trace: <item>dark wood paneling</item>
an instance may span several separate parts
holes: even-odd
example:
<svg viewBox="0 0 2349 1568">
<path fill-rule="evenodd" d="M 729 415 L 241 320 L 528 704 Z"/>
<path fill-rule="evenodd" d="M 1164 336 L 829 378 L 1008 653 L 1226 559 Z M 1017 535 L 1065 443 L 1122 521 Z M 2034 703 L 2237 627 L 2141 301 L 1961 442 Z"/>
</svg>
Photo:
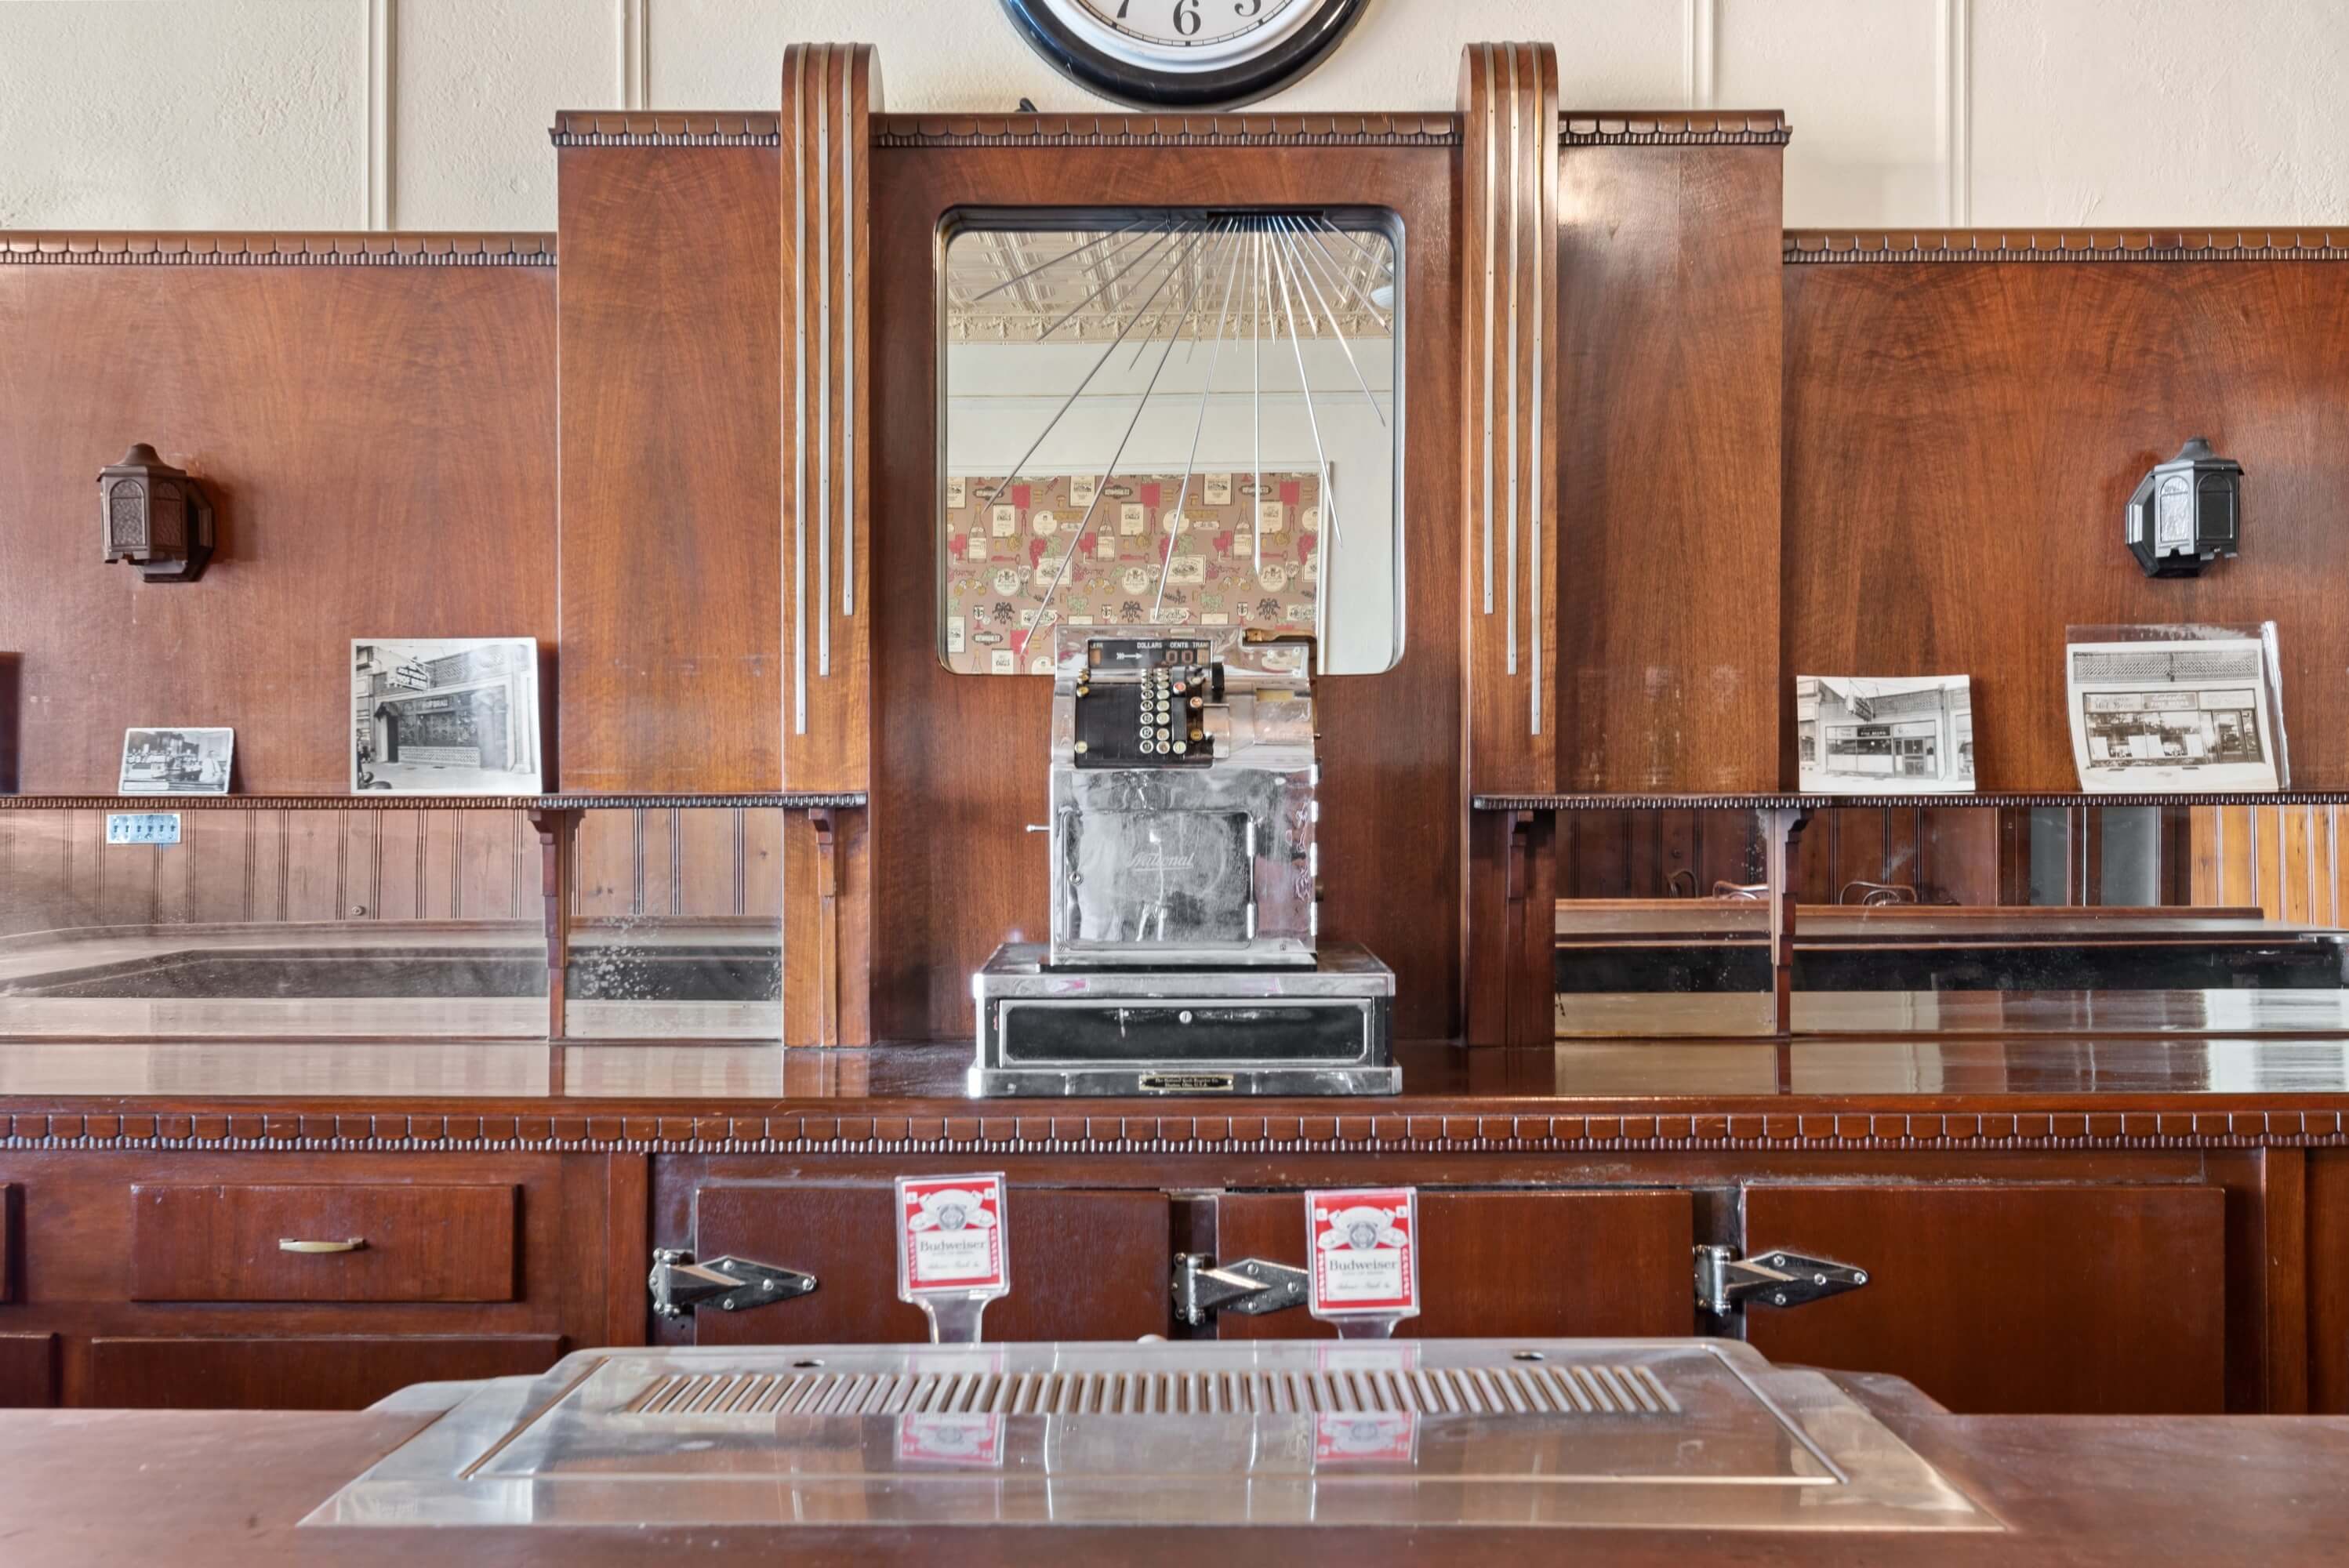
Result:
<svg viewBox="0 0 2349 1568">
<path fill-rule="evenodd" d="M 80 1405 L 109 1408 L 358 1409 L 414 1383 L 536 1374 L 548 1368 L 563 1353 L 564 1340 L 553 1336 L 520 1336 L 488 1337 L 348 1336 L 326 1337 L 213 1338 L 102 1337 L 92 1340 L 88 1351 L 88 1378 Z"/>
<path fill-rule="evenodd" d="M 521 812 L 481 810 L 262 810 L 184 812 L 179 846 L 107 846 L 104 811 L 20 810 L 0 811 L 0 865 L 6 868 L 5 899 L 0 899 L 0 934 L 111 924 L 439 920 L 508 921 L 529 914 L 523 896 L 537 889 L 538 844 Z"/>
<path fill-rule="evenodd" d="M 132 1301 L 360 1302 L 492 1302 L 515 1298 L 517 1189 L 509 1185 L 450 1186 L 401 1183 L 180 1186 L 142 1183 L 130 1188 Z M 285 1240 L 364 1243 L 348 1253 L 305 1253 L 282 1250 Z"/>
<path fill-rule="evenodd" d="M 692 1324 L 697 1344 L 902 1342 L 927 1340 L 927 1321 L 918 1308 L 898 1300 L 892 1186 L 843 1181 L 814 1184 L 706 1182 L 695 1193 L 694 1249 L 702 1259 L 729 1253 L 817 1275 L 818 1290 L 794 1301 L 744 1313 L 699 1312 Z M 1017 1186 L 1009 1192 L 1008 1238 L 1010 1294 L 986 1307 L 982 1330 L 989 1341 L 1132 1338 L 1167 1332 L 1172 1258 L 1167 1199 L 1158 1191 L 1077 1191 Z"/>
<path fill-rule="evenodd" d="M 874 307 L 878 344 L 874 397 L 890 423 L 874 470 L 875 690 L 885 706 L 875 734 L 870 830 L 874 848 L 874 1032 L 881 1039 L 967 1037 L 973 1026 L 969 976 L 999 941 L 1046 934 L 1046 842 L 1019 830 L 1045 819 L 1049 681 L 951 676 L 937 655 L 937 417 L 935 233 L 947 211 L 963 205 L 1087 205 L 1110 194 L 1133 204 L 1373 204 L 1400 213 L 1412 329 L 1405 342 L 1407 495 L 1424 499 L 1405 515 L 1406 653 L 1393 672 L 1319 683 L 1324 937 L 1360 941 L 1398 972 L 1395 1026 L 1404 1037 L 1453 1037 L 1460 1029 L 1463 823 L 1458 619 L 1464 589 L 1450 499 L 1458 495 L 1459 427 L 1451 193 L 1454 149 L 1441 146 L 880 148 L 874 156 Z"/>
<path fill-rule="evenodd" d="M 1785 267 L 1785 667 L 1783 674 L 1971 674 L 1981 789 L 2068 790 L 2077 787 L 2063 707 L 2066 624 L 2173 622 L 2278 623 L 2294 785 L 2319 789 L 2349 783 L 2349 730 L 2327 720 L 2349 703 L 2349 619 L 2337 587 L 2349 573 L 2349 365 L 2336 350 L 2349 325 L 2349 268 L 2328 263 L 2248 260 L 2164 263 L 1791 264 Z M 2122 506 L 2146 469 L 2199 433 L 2247 467 L 2243 554 L 2193 579 L 2147 580 L 2122 543 Z"/>
<path fill-rule="evenodd" d="M 2218 1187 L 1752 1186 L 1744 1193 L 1747 1254 L 1781 1246 L 1866 1268 L 1870 1281 L 1863 1289 L 1792 1309 L 1748 1308 L 1747 1339 L 1774 1360 L 1899 1375 L 1957 1413 L 2033 1412 L 2194 1414 L 2226 1408 L 2226 1196 Z"/>
<path fill-rule="evenodd" d="M 1778 656 L 1781 304 L 1772 261 L 1781 251 L 1780 148 L 1569 146 L 1560 155 L 1561 480 L 1559 780 L 1567 790 L 1768 790 L 1777 784 L 1780 753 Z"/>
<path fill-rule="evenodd" d="M 560 148 L 561 398 L 564 788 L 583 791 L 685 792 L 777 789 L 781 780 L 781 524 L 779 157 L 771 146 Z"/>
<path fill-rule="evenodd" d="M 554 636 L 554 270 L 537 266 L 148 264 L 132 258 L 112 264 L 0 265 L 0 637 L 19 658 L 16 775 L 33 794 L 111 792 L 126 727 L 159 724 L 233 726 L 236 788 L 248 793 L 342 793 L 349 788 L 348 642 L 370 634 Z M 199 583 L 158 586 L 99 560 L 93 500 L 97 470 L 140 439 L 198 477 L 218 507 L 219 551 Z"/>
<path fill-rule="evenodd" d="M 1399 1331 L 1415 1337 L 1686 1335 L 1694 1327 L 1691 1293 L 1692 1198 L 1682 1191 L 1422 1191 L 1419 1196 L 1423 1313 Z M 1227 1263 L 1251 1257 L 1302 1267 L 1307 1262 L 1302 1192 L 1224 1193 L 1216 1199 L 1217 1260 Z M 1218 1315 L 1220 1337 L 1332 1337 L 1335 1330 L 1299 1308 L 1260 1315 Z"/>
<path fill-rule="evenodd" d="M 0 1408 L 37 1408 L 54 1407 L 57 1402 L 57 1336 L 45 1333 L 0 1333 Z"/>
<path fill-rule="evenodd" d="M 602 1281 L 605 1311 L 601 1344 L 611 1346 L 639 1346 L 647 1343 L 650 1300 L 638 1264 L 650 1264 L 650 1160 L 643 1153 L 616 1153 L 605 1157 L 602 1210 L 606 1265 Z"/>
<path fill-rule="evenodd" d="M 2343 1243 L 2349 1235 L 2349 1150 L 2325 1150 L 2309 1152 L 2306 1170 L 2305 1240 L 2302 1247 L 2306 1267 L 2307 1346 L 2309 1380 L 2308 1409 L 2317 1413 L 2349 1414 L 2349 1246 Z"/>
</svg>

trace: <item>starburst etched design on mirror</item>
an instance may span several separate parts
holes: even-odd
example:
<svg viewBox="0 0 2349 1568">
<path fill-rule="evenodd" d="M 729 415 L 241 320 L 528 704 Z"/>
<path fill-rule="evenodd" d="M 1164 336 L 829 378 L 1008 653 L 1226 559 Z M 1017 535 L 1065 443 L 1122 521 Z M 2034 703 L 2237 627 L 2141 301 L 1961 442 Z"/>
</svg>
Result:
<svg viewBox="0 0 2349 1568">
<path fill-rule="evenodd" d="M 968 674 L 1049 674 L 1054 624 L 1210 625 L 1313 635 L 1320 674 L 1373 673 L 1392 666 L 1402 645 L 1400 230 L 1391 213 L 1320 208 L 960 213 L 947 228 L 941 247 L 940 655 L 950 669 Z"/>
</svg>

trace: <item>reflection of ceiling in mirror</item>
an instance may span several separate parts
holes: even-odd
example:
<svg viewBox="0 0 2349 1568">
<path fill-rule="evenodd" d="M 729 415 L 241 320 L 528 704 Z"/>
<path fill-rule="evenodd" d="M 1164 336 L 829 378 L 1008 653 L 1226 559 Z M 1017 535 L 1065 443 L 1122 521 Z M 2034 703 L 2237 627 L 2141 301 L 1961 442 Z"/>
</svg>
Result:
<svg viewBox="0 0 2349 1568">
<path fill-rule="evenodd" d="M 1159 225 L 1075 231 L 969 229 L 954 235 L 946 257 L 949 339 L 985 342 L 1099 341 L 1117 337 L 1138 313 L 1143 318 L 1127 339 L 1132 342 L 1288 335 L 1292 319 L 1304 338 L 1385 338 L 1391 335 L 1390 313 L 1380 294 L 1391 282 L 1392 249 L 1382 233 L 1333 227 L 1313 218 L 1277 231 L 1206 225 L 1171 230 Z"/>
</svg>

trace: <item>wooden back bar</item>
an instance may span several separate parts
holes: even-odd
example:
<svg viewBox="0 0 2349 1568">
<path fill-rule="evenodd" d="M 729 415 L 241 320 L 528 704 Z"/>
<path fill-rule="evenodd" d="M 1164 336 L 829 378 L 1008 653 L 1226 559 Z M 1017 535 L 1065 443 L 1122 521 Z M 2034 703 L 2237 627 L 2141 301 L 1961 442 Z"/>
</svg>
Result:
<svg viewBox="0 0 2349 1568">
<path fill-rule="evenodd" d="M 2064 715 L 2064 638 L 2067 624 L 2276 622 L 2293 786 L 2320 789 L 2349 780 L 2349 610 L 2339 590 L 2349 566 L 2349 364 L 2337 350 L 2349 324 L 2349 253 L 2285 235 L 1852 236 L 1791 234 L 1783 272 L 1785 341 L 1785 681 L 1797 675 L 1971 674 L 1980 788 L 1988 790 L 2069 790 L 2076 782 Z M 2242 553 L 2190 579 L 2147 580 L 2122 544 L 2123 507 L 2144 471 L 2197 434 L 2246 466 Z"/>
<path fill-rule="evenodd" d="M 2349 315 L 2349 253 L 2322 235 L 1787 236 L 1780 232 L 1782 116 L 1561 113 L 1545 46 L 1472 47 L 1456 115 L 886 117 L 869 47 L 793 46 L 772 113 L 564 114 L 556 125 L 563 278 L 545 238 L 18 237 L 1 249 L 0 787 L 57 796 L 103 791 L 129 724 L 233 724 L 240 793 L 334 796 L 346 787 L 338 673 L 350 635 L 531 634 L 548 658 L 554 787 L 582 794 L 825 789 L 851 801 L 782 827 L 789 1038 L 829 1044 L 960 1036 L 971 1026 L 967 976 L 996 943 L 1044 928 L 1044 789 L 1045 683 L 951 676 L 936 657 L 937 231 L 957 207 L 1383 205 L 1401 216 L 1410 328 L 1405 345 L 1404 658 L 1386 675 L 1330 680 L 1323 694 L 1325 933 L 1366 944 L 1398 970 L 1402 1037 L 1485 1037 L 1476 998 L 1508 994 L 1498 1037 L 1535 1038 L 1548 905 L 1557 894 L 1661 895 L 1671 876 L 1752 881 L 1752 840 L 1674 816 L 1471 820 L 1475 793 L 1762 791 L 1794 781 L 1788 684 L 1795 674 L 1972 674 L 1984 789 L 2060 789 L 2072 781 L 2061 704 L 2063 627 L 2097 621 L 2278 622 L 2302 786 L 2349 782 L 2349 742 L 2325 718 L 2349 694 L 2349 614 L 2339 607 L 2344 371 L 2329 347 Z M 2013 901 L 2027 880 L 2027 842 L 2010 816 L 1921 805 L 1829 821 L 1798 852 L 1805 896 L 1827 901 L 1851 881 L 1905 882 L 1972 904 Z M 142 438 L 193 470 L 221 503 L 222 549 L 202 583 L 163 588 L 101 569 L 86 529 L 96 469 Z M 2118 507 L 2145 466 L 2199 432 L 2249 466 L 2244 555 L 2192 582 L 2146 582 L 2120 549 Z M 2230 896 L 2304 915 L 2337 880 L 2311 824 L 2272 877 Z M 1496 608 L 1485 609 L 1484 514 L 1495 503 Z"/>
<path fill-rule="evenodd" d="M 534 637 L 555 676 L 555 271 L 544 236 L 11 236 L 0 242 L 0 718 L 13 708 L 14 734 L 0 734 L 0 786 L 32 794 L 111 793 L 127 727 L 226 725 L 236 729 L 233 788 L 246 794 L 343 794 L 350 789 L 349 642 L 367 635 Z M 142 440 L 197 478 L 217 507 L 218 550 L 195 583 L 151 584 L 101 560 L 95 499 L 98 470 Z"/>
<path fill-rule="evenodd" d="M 1780 556 L 1779 452 L 1780 304 L 1770 259 L 1780 244 L 1784 119 L 1775 114 L 1710 114 L 1653 118 L 1568 116 L 1560 158 L 1558 264 L 1563 401 L 1560 468 L 1560 786 L 1570 792 L 1767 790 L 1776 783 L 1782 691 L 1770 675 L 1777 660 Z"/>
<path fill-rule="evenodd" d="M 583 792 L 709 792 L 775 790 L 782 781 L 781 512 L 780 160 L 774 117 L 564 115 L 554 131 L 559 164 L 559 232 L 568 262 L 561 292 L 562 641 L 566 655 L 560 706 L 564 788 Z"/>
</svg>

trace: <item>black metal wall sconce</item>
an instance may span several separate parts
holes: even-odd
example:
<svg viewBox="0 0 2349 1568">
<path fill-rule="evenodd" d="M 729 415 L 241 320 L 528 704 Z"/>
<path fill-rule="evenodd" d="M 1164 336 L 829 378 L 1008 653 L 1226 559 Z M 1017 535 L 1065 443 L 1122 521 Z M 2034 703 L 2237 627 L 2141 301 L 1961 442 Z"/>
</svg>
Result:
<svg viewBox="0 0 2349 1568">
<path fill-rule="evenodd" d="M 165 463 L 151 446 L 138 442 L 119 461 L 105 468 L 98 477 L 104 561 L 128 562 L 139 566 L 145 581 L 152 583 L 191 582 L 200 576 L 214 548 L 214 512 L 201 486 L 183 470 Z"/>
<path fill-rule="evenodd" d="M 2199 576 L 2203 567 L 2219 557 L 2235 558 L 2240 546 L 2241 464 L 2215 454 L 2206 438 L 2198 436 L 2188 440 L 2176 456 L 2148 470 L 2137 487 L 2126 510 L 2126 542 L 2143 572 L 2149 577 Z"/>
</svg>

